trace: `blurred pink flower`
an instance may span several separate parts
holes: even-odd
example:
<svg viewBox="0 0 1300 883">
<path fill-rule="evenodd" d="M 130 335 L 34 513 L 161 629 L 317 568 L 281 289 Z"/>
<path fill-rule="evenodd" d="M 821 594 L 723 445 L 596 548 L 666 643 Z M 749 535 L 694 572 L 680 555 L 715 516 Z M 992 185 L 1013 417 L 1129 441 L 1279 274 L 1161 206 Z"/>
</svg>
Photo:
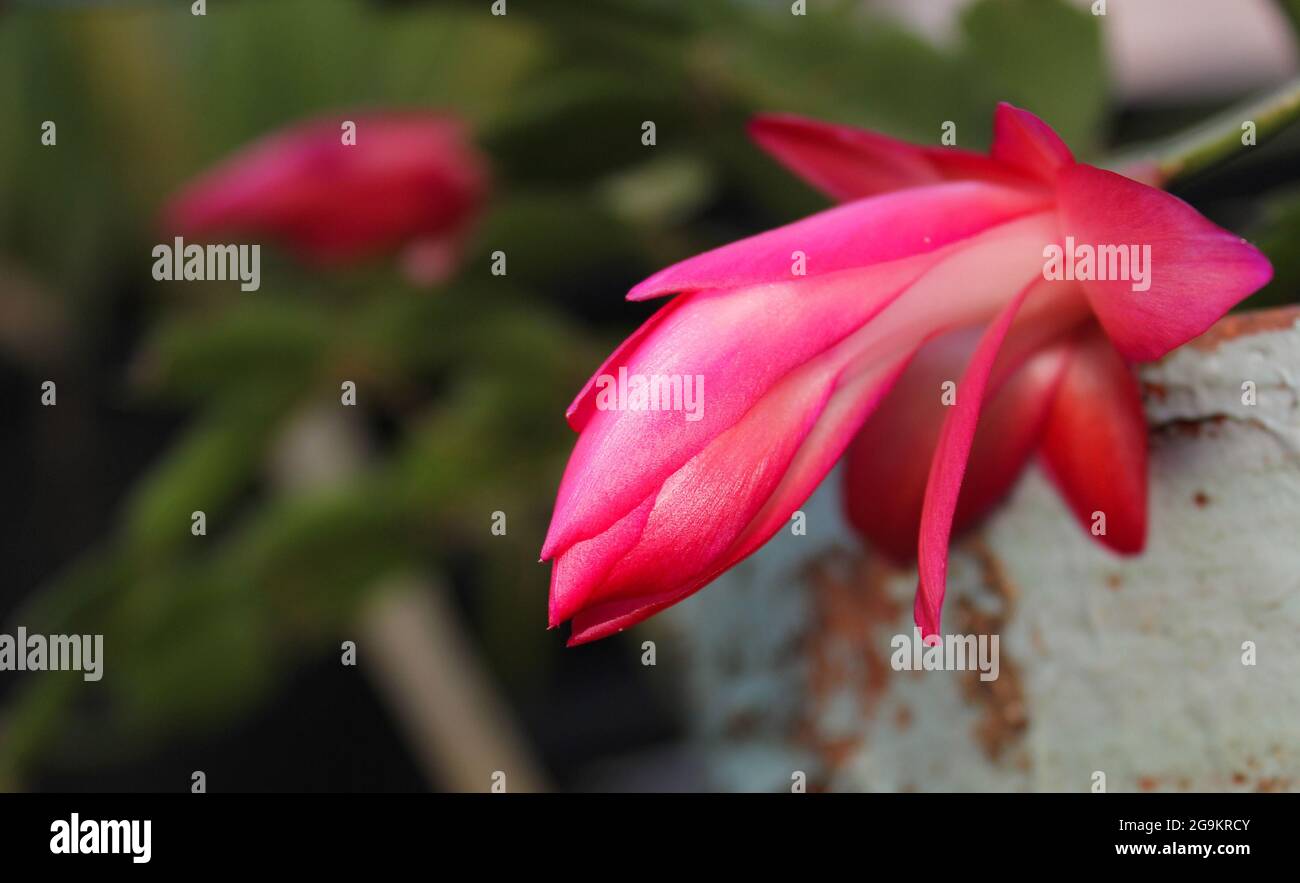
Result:
<svg viewBox="0 0 1300 883">
<path fill-rule="evenodd" d="M 284 245 L 302 260 L 318 266 L 333 267 L 398 252 L 406 269 L 417 281 L 434 282 L 448 274 L 458 262 L 463 241 L 487 194 L 488 176 L 484 159 L 467 139 L 464 124 L 450 116 L 412 111 L 343 115 L 304 122 L 264 138 L 240 150 L 183 188 L 164 210 L 164 230 L 170 234 L 201 239 L 232 235 L 268 239 Z M 345 143 L 345 120 L 355 124 L 354 143 Z"/>
<path fill-rule="evenodd" d="M 1127 553 L 1143 547 L 1146 519 L 1146 429 L 1130 362 L 1155 359 L 1199 334 L 1272 275 L 1267 259 L 1238 237 L 1216 227 L 1180 200 L 1123 176 L 1078 163 L 1054 132 L 1031 113 L 1001 104 L 990 155 L 909 145 L 873 133 L 785 116 L 756 119 L 753 137 L 787 166 L 846 204 L 670 266 L 631 289 L 631 300 L 678 294 L 612 355 L 568 409 L 569 424 L 580 434 L 559 491 L 542 559 L 552 561 L 550 625 L 573 619 L 572 644 L 619 631 L 686 597 L 747 556 L 784 526 L 846 449 L 849 518 L 869 539 L 894 556 L 920 555 L 915 619 L 928 639 L 939 632 L 950 536 L 1001 497 L 1037 449 L 1071 507 L 1090 528 L 1105 514 L 1104 543 Z M 1049 269 L 1053 247 L 1068 261 L 1070 243 L 1149 249 L 1142 283 L 1093 270 L 1062 275 Z M 659 410 L 603 395 L 614 377 L 700 378 L 700 413 L 683 415 L 665 394 Z"/>
</svg>

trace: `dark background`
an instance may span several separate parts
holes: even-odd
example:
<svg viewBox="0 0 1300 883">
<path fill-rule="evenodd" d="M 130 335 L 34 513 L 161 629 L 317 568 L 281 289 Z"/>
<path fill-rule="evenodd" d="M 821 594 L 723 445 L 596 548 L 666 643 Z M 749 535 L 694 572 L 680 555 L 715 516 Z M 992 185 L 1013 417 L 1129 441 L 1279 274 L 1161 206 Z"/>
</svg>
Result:
<svg viewBox="0 0 1300 883">
<path fill-rule="evenodd" d="M 654 308 L 621 300 L 628 287 L 670 261 L 818 210 L 825 203 L 747 144 L 743 124 L 755 110 L 787 110 L 935 143 L 944 120 L 957 122 L 961 147 L 984 147 L 995 102 L 1008 99 L 1045 117 L 1085 160 L 1170 134 L 1277 80 L 1277 70 L 1245 70 L 1239 80 L 1157 94 L 1116 77 L 1102 22 L 1083 5 L 1049 0 L 978 0 L 934 38 L 886 15 L 900 4 L 817 2 L 800 18 L 783 2 L 511 2 L 501 18 L 484 1 L 210 0 L 206 17 L 191 16 L 188 3 L 0 3 L 0 487 L 0 624 L 107 635 L 106 680 L 90 690 L 65 675 L 0 673 L 0 789 L 182 791 L 200 768 L 214 791 L 417 791 L 446 785 L 424 774 L 364 669 L 339 666 L 336 652 L 377 579 L 396 567 L 436 574 L 525 741 L 558 789 L 707 787 L 707 756 L 690 736 L 689 659 L 666 623 L 569 651 L 544 625 L 548 569 L 535 562 L 571 439 L 562 411 L 600 358 Z M 318 113 L 388 107 L 432 107 L 465 117 L 493 168 L 494 194 L 459 274 L 433 291 L 416 290 L 386 261 L 325 275 L 264 249 L 262 292 L 154 282 L 149 275 L 159 207 L 181 184 L 252 138 Z M 1290 302 L 1296 290 L 1297 140 L 1288 135 L 1177 189 L 1213 219 L 1249 234 L 1269 251 L 1278 279 L 1245 306 Z M 353 426 L 373 447 L 366 471 L 333 495 L 287 500 L 268 474 L 268 457 L 283 423 L 311 403 L 336 401 L 338 377 L 366 377 Z M 210 536 L 190 543 L 188 512 L 206 509 Z M 509 252 L 509 282 L 488 276 L 489 253 Z M 509 537 L 490 537 L 487 512 L 509 512 Z M 659 665 L 641 666 L 641 640 L 661 641 Z M 40 123 L 58 121 L 58 148 L 39 146 Z M 58 380 L 58 407 L 40 406 L 42 380 Z M 641 121 L 657 122 L 657 146 L 640 144 Z M 1289 30 L 1286 4 L 1275 4 L 1276 27 Z M 394 486 L 411 492 L 390 507 Z"/>
</svg>

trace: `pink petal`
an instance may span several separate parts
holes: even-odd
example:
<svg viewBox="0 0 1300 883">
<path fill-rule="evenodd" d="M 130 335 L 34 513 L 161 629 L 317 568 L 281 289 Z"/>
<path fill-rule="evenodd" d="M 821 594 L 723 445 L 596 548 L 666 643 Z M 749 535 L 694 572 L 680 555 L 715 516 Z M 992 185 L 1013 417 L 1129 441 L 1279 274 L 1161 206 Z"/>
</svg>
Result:
<svg viewBox="0 0 1300 883">
<path fill-rule="evenodd" d="M 620 365 L 627 365 L 631 356 L 651 332 L 662 324 L 671 313 L 685 302 L 685 298 L 679 297 L 671 300 L 663 307 L 657 311 L 630 336 L 617 347 L 587 382 L 574 399 L 566 411 L 566 418 L 573 431 L 581 432 L 596 409 L 597 380 L 602 376 L 615 373 Z"/>
<path fill-rule="evenodd" d="M 1137 383 L 1130 368 L 1094 323 L 1081 337 L 1055 397 L 1044 432 L 1041 450 L 1048 471 L 1079 521 L 1098 541 L 1121 553 L 1134 554 L 1144 547 L 1147 517 L 1147 426 Z M 1105 513 L 1105 533 L 1094 533 L 1095 513 Z"/>
<path fill-rule="evenodd" d="M 858 128 L 825 123 L 792 115 L 766 114 L 754 118 L 749 127 L 750 135 L 762 148 L 800 177 L 837 200 L 848 201 L 892 191 L 956 180 L 972 179 L 1025 187 L 1029 182 L 1020 174 L 983 155 L 955 148 L 918 146 Z"/>
<path fill-rule="evenodd" d="M 858 367 L 847 346 L 792 375 L 740 422 L 668 480 L 654 499 L 654 510 L 634 549 L 622 557 L 575 615 L 570 645 L 587 642 L 623 629 L 694 593 L 758 548 L 786 524 L 833 465 L 858 426 L 897 377 L 904 360 Z"/>
<path fill-rule="evenodd" d="M 620 557 L 587 601 L 587 606 L 604 600 L 659 596 L 715 574 L 724 565 L 727 551 L 782 480 L 784 472 L 827 404 L 835 378 L 833 358 L 828 356 L 785 379 L 740 421 L 718 437 L 672 475 L 649 497 L 654 503 L 636 545 Z"/>
<path fill-rule="evenodd" d="M 623 368 L 628 376 L 690 377 L 705 388 L 700 420 L 688 420 L 681 410 L 602 410 L 597 407 L 597 379 L 590 381 L 586 395 L 570 410 L 585 422 L 564 475 L 542 556 L 545 560 L 577 541 L 597 535 L 637 505 L 718 435 L 730 428 L 788 374 L 849 336 L 884 308 L 938 258 L 925 257 L 800 281 L 740 290 L 703 292 L 679 298 L 650 322 L 638 342 L 619 355 L 617 366 L 608 362 L 604 371 L 616 379 Z"/>
<path fill-rule="evenodd" d="M 571 635 L 565 646 L 573 647 L 611 636 L 645 620 L 688 596 L 684 594 L 676 594 L 654 601 L 636 598 L 610 602 L 581 612 L 573 618 Z"/>
<path fill-rule="evenodd" d="M 399 262 L 406 279 L 415 286 L 432 286 L 448 280 L 460 264 L 463 247 L 460 236 L 452 235 L 426 237 L 414 240 L 402 248 Z"/>
<path fill-rule="evenodd" d="M 839 206 L 785 226 L 725 245 L 661 270 L 632 288 L 627 297 L 637 301 L 671 293 L 736 288 L 757 284 L 787 282 L 801 277 L 796 274 L 796 253 L 804 254 L 803 271 L 808 277 L 895 260 L 932 251 L 1018 217 L 1045 209 L 1049 204 L 1044 191 L 1033 192 L 977 182 L 953 182 L 891 193 Z"/>
<path fill-rule="evenodd" d="M 956 403 L 948 409 L 935 450 L 922 509 L 918 546 L 919 584 L 914 610 L 915 620 L 927 642 L 937 637 L 943 598 L 945 591 L 949 541 L 962 483 L 980 414 L 985 391 L 998 352 L 1022 304 L 1031 291 L 1044 286 L 1044 282 L 1036 281 L 1023 288 L 987 328 L 958 386 Z"/>
<path fill-rule="evenodd" d="M 675 411 L 602 410 L 579 404 L 578 411 L 589 415 L 563 478 L 543 554 L 547 560 L 576 542 L 598 535 L 632 510 L 719 434 L 732 426 L 784 376 L 854 334 L 858 353 L 873 353 L 882 363 L 911 350 L 944 325 L 985 321 L 1015 288 L 1041 271 L 1042 242 L 1055 235 L 1055 221 L 1050 212 L 1012 222 L 936 254 L 789 283 L 725 292 L 703 292 L 686 297 L 626 355 L 627 374 L 705 377 L 703 420 L 691 422 Z M 909 296 L 894 304 L 905 289 Z"/>
<path fill-rule="evenodd" d="M 925 488 L 946 409 L 941 400 L 942 383 L 958 379 L 974 351 L 981 332 L 979 328 L 966 328 L 946 335 L 926 345 L 850 445 L 844 472 L 844 505 L 849 522 L 879 550 L 901 564 L 915 558 Z M 1025 364 L 1013 364 L 1004 349 L 994 368 L 954 518 L 954 534 L 982 518 L 1009 491 L 1036 447 L 1071 347 L 1065 343 L 1056 343 L 1039 350 Z"/>
<path fill-rule="evenodd" d="M 1077 246 L 1149 246 L 1149 291 L 1134 290 L 1135 282 L 1126 280 L 1086 281 L 1082 284 L 1105 331 L 1124 357 L 1136 361 L 1153 360 L 1202 333 L 1238 302 L 1267 283 L 1273 272 L 1267 258 L 1244 240 L 1210 223 L 1190 206 L 1171 195 L 1107 171 L 1080 164 L 1063 171 L 1059 180 L 1062 237 L 1073 237 Z"/>
<path fill-rule="evenodd" d="M 641 538 L 654 505 L 655 497 L 649 496 L 639 505 L 605 531 L 589 539 L 575 543 L 555 558 L 551 576 L 549 602 L 549 626 L 553 628 L 574 616 L 597 588 L 603 583 L 619 560 L 632 549 Z"/>
<path fill-rule="evenodd" d="M 549 550 L 558 560 L 552 586 L 553 613 L 574 611 L 575 642 L 598 637 L 636 621 L 693 592 L 757 548 L 785 524 L 820 481 L 917 346 L 939 328 L 989 319 L 1017 286 L 1040 271 L 1042 241 L 1054 233 L 1054 219 L 1047 213 L 1013 222 L 951 252 L 856 331 L 787 374 L 683 466 L 648 487 L 642 498 L 612 507 L 607 537 L 565 545 L 563 527 Z M 627 446 L 604 476 L 605 492 L 617 480 L 636 473 L 626 459 L 659 441 L 654 436 L 653 442 Z M 590 506 L 569 510 L 560 502 L 551 528 L 610 503 L 609 493 L 592 497 Z M 1057 287 L 1043 299 L 1053 315 L 1079 315 L 1086 307 L 1077 292 L 1073 309 L 1057 297 L 1066 290 Z M 641 510 L 648 498 L 655 504 L 634 542 L 624 532 L 631 520 L 616 513 Z M 842 276 L 857 282 L 861 272 L 806 282 L 804 297 Z M 845 308 L 871 288 L 850 283 Z M 596 412 L 582 435 L 586 438 L 610 412 Z M 582 568 L 568 566 L 570 550 L 583 556 Z M 792 332 L 779 350 L 796 345 L 801 335 Z M 958 288 L 963 298 L 943 300 Z M 754 291 L 729 295 L 755 299 Z"/>
<path fill-rule="evenodd" d="M 995 365 L 991 399 L 981 412 L 970 455 L 970 467 L 965 475 L 954 520 L 955 531 L 973 525 L 987 515 L 1011 490 L 1041 438 L 1054 393 L 1071 358 L 1072 347 L 1068 341 L 1057 343 L 1036 353 L 1026 362 L 1015 367 L 1009 377 L 999 381 L 998 376 L 1002 358 Z"/>
<path fill-rule="evenodd" d="M 1032 113 L 1003 102 L 998 105 L 994 120 L 994 134 L 990 154 L 995 161 L 1049 183 L 1053 183 L 1061 171 L 1073 165 L 1075 161 L 1071 150 L 1048 125 Z"/>
<path fill-rule="evenodd" d="M 341 143 L 343 117 L 307 121 L 265 138 L 241 150 L 185 188 L 165 209 L 163 227 L 170 233 L 199 238 L 237 235 L 267 237 L 281 241 L 308 260 L 326 263 L 349 261 L 396 249 L 413 240 L 431 241 L 456 236 L 482 203 L 488 185 L 484 161 L 466 139 L 462 124 L 449 117 L 424 113 L 352 114 L 358 132 L 354 146 Z"/>
<path fill-rule="evenodd" d="M 779 485 L 763 508 L 749 524 L 729 552 L 726 568 L 754 552 L 790 521 L 793 514 L 812 494 L 839 458 L 862 424 L 894 385 L 914 354 L 906 349 L 888 354 L 882 362 L 872 353 L 865 354 L 841 374 L 834 393 L 806 441 L 787 468 Z"/>
</svg>

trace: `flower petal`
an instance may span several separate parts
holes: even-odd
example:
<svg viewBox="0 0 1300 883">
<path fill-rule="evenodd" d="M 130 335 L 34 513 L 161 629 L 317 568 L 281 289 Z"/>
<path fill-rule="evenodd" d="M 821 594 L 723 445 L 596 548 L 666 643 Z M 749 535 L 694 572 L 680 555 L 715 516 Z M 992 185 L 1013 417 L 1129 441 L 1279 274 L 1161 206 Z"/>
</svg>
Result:
<svg viewBox="0 0 1300 883">
<path fill-rule="evenodd" d="M 648 496 L 642 503 L 605 531 L 589 539 L 575 543 L 555 558 L 551 573 L 549 604 L 549 626 L 553 628 L 575 615 L 622 557 L 635 546 L 644 531 L 655 500 Z"/>
<path fill-rule="evenodd" d="M 1141 551 L 1145 542 L 1147 515 L 1147 426 L 1137 383 L 1130 368 L 1098 327 L 1094 324 L 1079 340 L 1066 373 L 1058 389 L 1044 431 L 1041 452 L 1047 470 L 1079 521 L 1098 541 L 1121 553 L 1131 554 Z M 1097 513 L 1104 514 L 1104 531 L 1097 533 Z"/>
<path fill-rule="evenodd" d="M 628 299 L 643 300 L 671 293 L 736 288 L 757 284 L 782 282 L 886 262 L 933 251 L 1013 219 L 1047 208 L 1046 194 L 976 182 L 952 182 L 888 194 L 835 207 L 799 221 L 706 252 L 659 271 L 630 290 Z"/>
<path fill-rule="evenodd" d="M 778 389 L 673 476 L 656 495 L 650 517 L 634 548 L 620 558 L 574 616 L 571 646 L 600 638 L 629 626 L 694 593 L 770 539 L 808 497 L 841 454 L 851 436 L 896 378 L 907 358 L 859 367 L 854 360 L 845 365 L 852 350 L 844 346 L 785 380 Z M 558 568 L 570 551 L 556 560 Z M 782 425 L 794 418 L 796 426 Z"/>
<path fill-rule="evenodd" d="M 852 334 L 794 370 L 772 387 L 734 424 L 709 442 L 704 450 L 622 511 L 636 509 L 654 498 L 654 507 L 634 543 L 623 534 L 629 520 L 611 522 L 611 538 L 565 545 L 562 539 L 554 542 L 557 566 L 552 598 L 562 597 L 563 612 L 574 610 L 575 642 L 592 639 L 624 627 L 695 591 L 769 539 L 813 491 L 922 340 L 946 327 L 986 321 L 1024 280 L 1039 275 L 1043 238 L 1054 234 L 1054 218 L 1045 214 L 1014 222 L 954 251 Z M 1072 308 L 1053 299 L 1069 292 L 1057 286 L 1043 299 L 1048 315 L 1079 315 L 1087 306 L 1076 291 Z M 564 558 L 574 549 L 595 576 L 580 574 Z M 860 272 L 803 283 L 816 288 L 843 277 L 860 280 Z M 628 470 L 629 448 L 617 464 L 620 476 Z M 584 432 L 586 437 L 606 414 L 599 411 Z M 864 289 L 853 284 L 846 310 Z M 554 525 L 567 517 L 558 504 Z M 943 300 L 955 290 L 963 290 L 963 298 Z M 800 337 L 793 333 L 782 345 L 787 348 Z M 595 498 L 595 506 L 608 504 L 609 496 Z M 754 299 L 754 291 L 729 295 Z M 816 398 L 830 388 L 830 399 Z"/>
<path fill-rule="evenodd" d="M 486 164 L 466 138 L 463 124 L 450 117 L 426 113 L 376 113 L 352 116 L 357 125 L 357 143 L 345 146 L 340 137 L 341 117 L 307 121 L 253 143 L 188 185 L 165 209 L 163 225 L 167 232 L 199 238 L 216 235 L 245 234 L 278 238 L 308 260 L 325 263 L 349 261 L 395 249 L 415 239 L 434 240 L 450 235 L 452 243 L 481 204 L 487 188 Z"/>
<path fill-rule="evenodd" d="M 1136 361 L 1152 361 L 1202 333 L 1238 302 L 1267 283 L 1273 271 L 1266 257 L 1246 241 L 1210 223 L 1192 207 L 1170 195 L 1117 174 L 1084 165 L 1076 165 L 1062 172 L 1059 181 L 1062 236 L 1073 237 L 1077 246 L 1125 246 L 1125 254 L 1148 252 L 1145 271 L 1150 290 L 1135 290 L 1144 282 L 1121 279 L 1083 281 L 1083 286 L 1106 333 L 1125 358 Z M 1106 270 L 1109 276 L 1138 276 L 1133 266 L 1124 274 L 1122 265 Z"/>
<path fill-rule="evenodd" d="M 596 409 L 597 380 L 603 376 L 615 373 L 620 365 L 628 364 L 630 357 L 654 329 L 660 326 L 671 313 L 686 302 L 686 297 L 675 297 L 651 316 L 631 335 L 618 346 L 590 378 L 574 399 L 566 411 L 566 420 L 574 431 L 581 432 Z"/>
<path fill-rule="evenodd" d="M 545 561 L 575 542 L 600 534 L 663 484 L 670 476 L 755 406 L 783 377 L 839 343 L 882 310 L 937 259 L 927 256 L 803 281 L 740 290 L 703 292 L 683 297 L 616 365 L 607 364 L 605 377 L 589 384 L 589 402 L 581 399 L 574 412 L 586 418 L 563 478 L 542 556 Z M 690 379 L 698 401 L 698 420 L 681 410 L 638 410 L 600 407 L 599 397 L 626 385 L 619 378 L 658 377 Z"/>
<path fill-rule="evenodd" d="M 848 450 L 844 472 L 844 508 L 851 525 L 880 551 L 902 565 L 915 557 L 923 502 L 930 464 L 946 411 L 941 398 L 942 384 L 958 378 L 974 351 L 980 335 L 980 328 L 964 328 L 926 344 L 856 437 Z M 1070 345 L 1059 341 L 1041 349 L 1022 364 L 1008 358 L 1005 345 L 989 381 L 988 400 L 981 413 L 954 518 L 954 535 L 979 520 L 1008 493 L 1036 448 L 1053 399 L 1053 393 L 1069 357 Z"/>
<path fill-rule="evenodd" d="M 793 115 L 763 114 L 751 121 L 748 131 L 756 143 L 789 169 L 815 187 L 842 202 L 893 191 L 955 180 L 982 180 L 996 183 L 1023 186 L 1028 183 L 1024 177 L 984 155 L 955 148 L 940 148 L 919 146 L 854 127 L 825 123 Z"/>
<path fill-rule="evenodd" d="M 627 376 L 703 377 L 705 394 L 701 420 L 686 420 L 680 411 L 605 410 L 579 403 L 578 410 L 588 416 L 562 481 L 542 557 L 547 560 L 577 542 L 597 535 L 625 516 L 719 434 L 732 426 L 787 374 L 854 334 L 858 353 L 871 353 L 883 363 L 900 353 L 910 354 L 924 339 L 942 328 L 988 320 L 1009 292 L 1041 272 L 1042 241 L 1055 236 L 1055 219 L 1049 212 L 1011 222 L 935 254 L 793 282 L 731 291 L 710 291 L 687 296 L 626 355 Z"/>
<path fill-rule="evenodd" d="M 995 360 L 1020 307 L 1032 291 L 1045 285 L 1040 279 L 1022 289 L 986 329 L 958 386 L 956 402 L 948 409 L 935 450 L 924 498 L 918 543 L 919 583 L 914 609 L 915 620 L 927 642 L 937 636 L 945 590 L 949 543 L 963 477 L 966 470 L 985 392 Z"/>
<path fill-rule="evenodd" d="M 1048 125 L 1032 113 L 1004 102 L 998 105 L 994 120 L 994 132 L 990 155 L 994 160 L 1048 183 L 1053 183 L 1062 170 L 1075 164 L 1071 150 Z"/>
</svg>

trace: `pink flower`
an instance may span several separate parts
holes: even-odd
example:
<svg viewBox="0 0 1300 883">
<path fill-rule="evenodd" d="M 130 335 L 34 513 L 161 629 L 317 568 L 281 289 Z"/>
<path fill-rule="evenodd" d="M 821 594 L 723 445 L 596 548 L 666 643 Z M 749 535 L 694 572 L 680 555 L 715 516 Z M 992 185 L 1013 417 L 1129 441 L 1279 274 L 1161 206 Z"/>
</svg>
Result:
<svg viewBox="0 0 1300 883">
<path fill-rule="evenodd" d="M 407 269 L 423 281 L 437 281 L 454 267 L 470 224 L 482 205 L 487 191 L 486 163 L 466 138 L 463 125 L 451 117 L 423 112 L 390 112 L 325 118 L 304 122 L 245 147 L 190 184 L 170 202 L 164 214 L 164 229 L 176 235 L 203 238 L 233 235 L 268 238 L 286 246 L 308 263 L 334 267 L 400 251 Z M 344 122 L 355 123 L 354 138 Z"/>
<path fill-rule="evenodd" d="M 849 517 L 878 546 L 899 558 L 919 555 L 916 621 L 928 639 L 939 632 L 950 533 L 985 512 L 1007 489 L 1037 449 L 1071 507 L 1090 529 L 1105 515 L 1103 542 L 1124 553 L 1142 548 L 1146 518 L 1146 435 L 1138 391 L 1128 362 L 1155 359 L 1199 334 L 1272 276 L 1268 260 L 1238 237 L 1214 226 L 1180 200 L 1123 176 L 1078 163 L 1051 129 L 1028 112 L 1001 104 L 989 157 L 955 149 L 914 147 L 873 133 L 788 117 L 761 117 L 751 128 L 756 141 L 790 168 L 846 204 L 670 266 L 631 289 L 630 300 L 678 294 L 615 352 L 569 408 L 569 422 L 580 434 L 560 487 L 542 559 L 553 559 L 550 624 L 573 619 L 572 645 L 619 631 L 690 595 L 752 552 L 783 527 L 846 449 Z M 611 383 L 634 377 L 704 379 L 698 415 L 675 409 L 666 379 L 651 400 L 669 409 L 635 408 L 611 393 Z M 1105 256 L 1086 271 L 1079 245 Z"/>
</svg>

